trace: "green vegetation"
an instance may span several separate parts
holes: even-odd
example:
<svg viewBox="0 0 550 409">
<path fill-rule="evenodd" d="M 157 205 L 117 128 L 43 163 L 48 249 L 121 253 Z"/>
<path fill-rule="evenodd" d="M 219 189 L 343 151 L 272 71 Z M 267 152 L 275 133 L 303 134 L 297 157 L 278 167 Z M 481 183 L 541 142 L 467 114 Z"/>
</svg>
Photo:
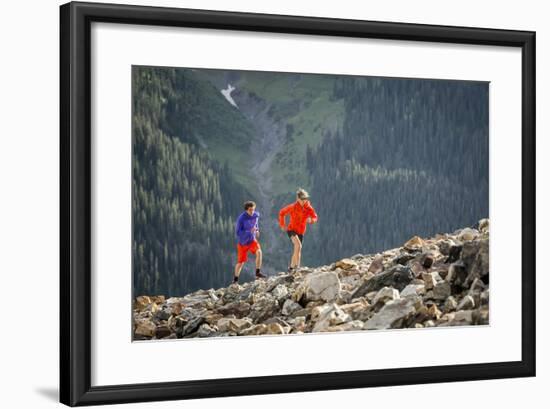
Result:
<svg viewBox="0 0 550 409">
<path fill-rule="evenodd" d="M 346 118 L 341 132 L 327 136 L 317 149 L 308 152 L 308 170 L 313 179 L 312 195 L 322 207 L 318 211 L 321 219 L 311 247 L 306 249 L 304 261 L 310 264 L 327 263 L 346 254 L 373 252 L 398 246 L 413 235 L 426 236 L 473 224 L 483 217 L 488 217 L 489 206 L 488 185 L 488 87 L 486 83 L 446 81 L 364 78 L 351 77 L 339 79 L 335 84 L 334 94 L 345 101 Z"/>
<path fill-rule="evenodd" d="M 206 150 L 220 163 L 227 161 L 235 178 L 244 184 L 248 172 L 247 161 L 249 144 L 256 136 L 253 126 L 244 118 L 240 111 L 228 104 L 217 88 L 206 79 L 199 71 L 188 69 L 148 67 L 134 66 L 133 70 L 134 82 L 134 115 L 141 115 L 146 117 L 156 126 L 171 137 L 176 137 L 184 142 L 199 146 Z"/>
<path fill-rule="evenodd" d="M 234 173 L 242 170 L 247 163 L 223 162 L 215 161 L 207 146 L 219 144 L 246 157 L 246 139 L 252 136 L 251 128 L 237 111 L 218 97 L 210 83 L 200 81 L 191 72 L 182 70 L 133 67 L 133 189 L 132 196 L 134 294 L 182 294 L 204 286 L 215 287 L 226 285 L 231 269 L 230 265 L 234 250 L 234 218 L 241 210 L 241 204 L 251 195 L 245 186 L 237 181 Z M 208 106 L 214 107 L 213 115 L 207 110 Z"/>
<path fill-rule="evenodd" d="M 343 101 L 330 101 L 330 92 L 324 91 L 299 112 L 287 119 L 287 142 L 282 150 L 277 156 L 274 168 L 274 192 L 281 194 L 294 191 L 297 186 L 306 185 L 310 183 L 304 160 L 307 148 L 317 147 L 327 130 L 336 130 L 343 121 Z"/>
<path fill-rule="evenodd" d="M 273 119 L 285 125 L 287 130 L 286 140 L 281 151 L 276 155 L 276 159 L 272 168 L 273 180 L 273 191 L 275 195 L 286 194 L 295 190 L 297 186 L 306 186 L 310 183 L 304 160 L 307 147 L 316 147 L 321 141 L 325 133 L 330 130 L 336 131 L 343 121 L 344 109 L 343 101 L 333 99 L 333 87 L 337 77 L 325 75 L 283 73 L 269 72 L 253 72 L 245 71 L 240 73 L 240 79 L 234 83 L 236 87 L 257 96 L 271 105 L 270 114 Z"/>
<path fill-rule="evenodd" d="M 252 199 L 260 202 L 262 241 L 265 263 L 277 270 L 285 268 L 290 250 L 287 236 L 278 230 L 266 235 L 266 229 L 276 229 L 277 210 L 294 199 L 293 193 L 298 186 L 309 189 L 320 222 L 308 228 L 303 254 L 303 265 L 322 265 L 355 253 L 370 253 L 400 245 L 412 235 L 427 236 L 472 224 L 488 214 L 488 86 L 484 83 L 455 81 L 392 79 L 261 72 L 133 67 L 133 255 L 135 294 L 182 295 L 196 289 L 225 286 L 230 279 L 235 257 L 234 221 L 240 212 L 243 201 Z M 220 92 L 229 82 L 237 88 L 233 94 L 240 109 L 231 105 Z M 269 166 L 259 179 L 253 171 L 260 165 Z M 261 195 L 257 185 L 267 178 Z"/>
</svg>

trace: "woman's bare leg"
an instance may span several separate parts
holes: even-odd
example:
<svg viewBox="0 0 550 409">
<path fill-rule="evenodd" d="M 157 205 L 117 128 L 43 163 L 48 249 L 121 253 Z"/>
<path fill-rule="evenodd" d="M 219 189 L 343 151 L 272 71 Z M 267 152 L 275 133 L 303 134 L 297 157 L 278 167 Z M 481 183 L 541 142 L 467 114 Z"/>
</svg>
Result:
<svg viewBox="0 0 550 409">
<path fill-rule="evenodd" d="M 296 268 L 294 267 L 299 267 L 300 263 L 301 255 L 301 251 L 302 245 L 298 237 L 299 236 L 294 235 L 293 237 L 292 235 L 293 249 L 293 254 L 291 260 L 291 267 Z"/>
</svg>

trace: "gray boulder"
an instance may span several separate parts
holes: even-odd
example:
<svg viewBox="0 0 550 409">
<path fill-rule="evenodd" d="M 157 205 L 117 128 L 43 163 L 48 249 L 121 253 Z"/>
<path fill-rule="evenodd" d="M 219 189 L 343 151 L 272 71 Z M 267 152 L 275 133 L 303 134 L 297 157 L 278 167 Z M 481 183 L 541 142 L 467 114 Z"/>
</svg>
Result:
<svg viewBox="0 0 550 409">
<path fill-rule="evenodd" d="M 422 295 L 426 293 L 426 289 L 424 284 L 413 284 L 411 283 L 401 291 L 400 296 L 402 298 L 413 296 Z"/>
<path fill-rule="evenodd" d="M 253 305 L 250 312 L 249 317 L 254 323 L 258 323 L 267 319 L 273 316 L 278 313 L 279 309 L 279 304 L 275 298 L 266 295 L 255 303 Z"/>
<path fill-rule="evenodd" d="M 250 313 L 251 307 L 249 303 L 242 301 L 235 301 L 227 304 L 218 308 L 217 311 L 222 314 L 227 315 L 234 314 L 236 317 L 241 318 L 246 316 Z"/>
<path fill-rule="evenodd" d="M 341 284 L 337 273 L 330 271 L 319 272 L 308 275 L 304 281 L 302 289 L 303 293 L 307 301 L 319 301 L 332 302 L 337 298 L 341 290 Z"/>
<path fill-rule="evenodd" d="M 446 300 L 451 294 L 451 286 L 449 282 L 445 281 L 440 281 L 434 286 L 433 291 L 433 298 L 436 300 Z"/>
<path fill-rule="evenodd" d="M 443 307 L 443 311 L 446 313 L 454 311 L 457 309 L 457 303 L 456 299 L 452 296 L 448 296 L 446 300 Z"/>
<path fill-rule="evenodd" d="M 277 300 L 281 300 L 287 297 L 289 294 L 287 287 L 283 284 L 279 284 L 272 290 L 272 294 Z"/>
<path fill-rule="evenodd" d="M 377 274 L 384 270 L 383 269 L 383 263 L 384 259 L 382 255 L 379 254 L 375 256 L 373 260 L 369 266 L 367 271 L 370 273 Z"/>
<path fill-rule="evenodd" d="M 216 335 L 217 331 L 210 326 L 209 324 L 205 323 L 201 325 L 197 331 L 197 337 L 203 338 L 210 337 Z"/>
<path fill-rule="evenodd" d="M 286 299 L 284 303 L 282 309 L 282 314 L 286 316 L 292 315 L 294 313 L 303 309 L 301 305 L 290 299 Z"/>
<path fill-rule="evenodd" d="M 469 272 L 468 276 L 465 281 L 464 287 L 469 287 L 473 281 L 477 278 L 481 280 L 485 283 L 488 283 L 489 279 L 489 239 L 483 239 L 478 241 L 477 242 L 477 246 L 475 254 L 467 265 L 469 266 Z M 472 243 L 476 243 L 476 242 L 469 242 Z"/>
<path fill-rule="evenodd" d="M 466 295 L 460 302 L 457 307 L 457 310 L 470 310 L 474 308 L 475 308 L 475 302 L 472 296 L 468 295 Z"/>
<path fill-rule="evenodd" d="M 345 323 L 346 322 L 351 321 L 350 315 L 344 312 L 340 307 L 335 304 L 327 304 L 317 307 L 315 307 L 312 312 L 311 320 L 315 323 L 313 327 L 312 332 L 319 332 L 326 331 L 329 327 Z"/>
<path fill-rule="evenodd" d="M 387 287 L 383 287 L 385 288 L 380 289 L 376 295 L 373 300 L 373 305 L 375 305 L 379 303 L 386 303 L 387 301 L 396 299 L 400 298 L 399 291 L 393 288 Z"/>
<path fill-rule="evenodd" d="M 200 316 L 197 317 L 192 319 L 184 326 L 180 328 L 177 335 L 181 337 L 184 337 L 191 334 L 197 330 L 204 321 L 204 317 Z"/>
<path fill-rule="evenodd" d="M 239 333 L 252 325 L 251 319 L 225 318 L 221 318 L 217 324 L 218 330 L 221 332 L 232 332 Z"/>
<path fill-rule="evenodd" d="M 384 287 L 392 287 L 400 291 L 404 289 L 415 277 L 413 272 L 409 266 L 396 265 L 388 270 L 363 281 L 355 290 L 352 294 L 352 298 L 358 298 L 370 292 L 379 290 Z"/>
<path fill-rule="evenodd" d="M 415 301 L 408 299 L 399 299 L 395 300 L 389 301 L 384 305 L 384 307 L 365 323 L 365 329 L 369 330 L 394 328 L 399 323 L 415 314 L 416 311 L 415 306 Z"/>
</svg>

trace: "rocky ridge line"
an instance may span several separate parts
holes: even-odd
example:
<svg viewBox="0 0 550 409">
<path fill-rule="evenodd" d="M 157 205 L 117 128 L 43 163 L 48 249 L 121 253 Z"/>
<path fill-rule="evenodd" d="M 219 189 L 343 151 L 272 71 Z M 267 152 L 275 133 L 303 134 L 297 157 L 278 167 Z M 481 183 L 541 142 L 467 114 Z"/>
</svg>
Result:
<svg viewBox="0 0 550 409">
<path fill-rule="evenodd" d="M 331 264 L 315 268 L 303 267 L 293 274 L 281 272 L 266 279 L 231 285 L 226 288 L 200 290 L 182 297 L 138 296 L 133 302 L 134 340 L 166 339 L 206 337 L 314 333 L 319 332 L 354 331 L 399 328 L 416 328 L 473 325 L 487 325 L 489 321 L 489 219 L 482 219 L 474 226 L 458 230 L 450 234 L 440 234 L 424 239 L 414 236 L 400 247 L 369 255 L 358 254 Z"/>
</svg>

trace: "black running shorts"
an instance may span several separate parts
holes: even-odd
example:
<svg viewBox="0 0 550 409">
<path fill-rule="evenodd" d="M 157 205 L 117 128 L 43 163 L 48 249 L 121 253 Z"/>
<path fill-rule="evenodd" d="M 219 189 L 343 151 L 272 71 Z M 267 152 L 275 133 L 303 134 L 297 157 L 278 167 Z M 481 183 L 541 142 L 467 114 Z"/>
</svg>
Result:
<svg viewBox="0 0 550 409">
<path fill-rule="evenodd" d="M 294 231 L 290 230 L 286 232 L 288 233 L 287 234 L 290 239 L 292 239 L 292 236 L 298 236 L 299 239 L 302 244 L 304 235 L 303 234 L 299 234 Z"/>
</svg>

